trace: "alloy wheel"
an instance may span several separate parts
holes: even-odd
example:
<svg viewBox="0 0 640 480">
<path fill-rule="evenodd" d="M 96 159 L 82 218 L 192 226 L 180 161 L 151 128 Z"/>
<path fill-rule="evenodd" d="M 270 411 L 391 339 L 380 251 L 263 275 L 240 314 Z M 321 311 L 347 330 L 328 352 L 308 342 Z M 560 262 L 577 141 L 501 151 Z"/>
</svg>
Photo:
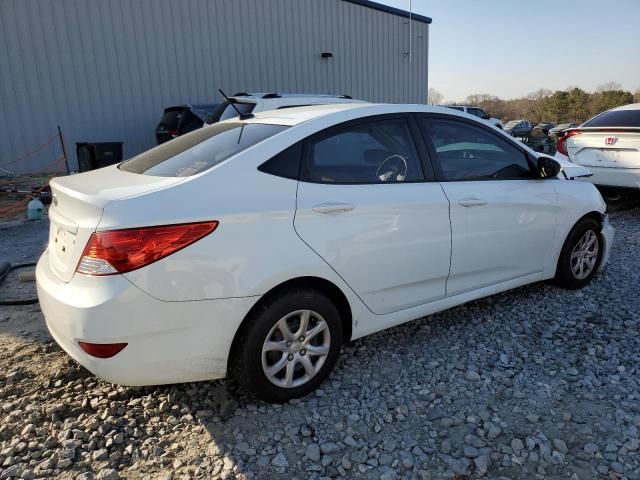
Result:
<svg viewBox="0 0 640 480">
<path fill-rule="evenodd" d="M 590 275 L 596 266 L 599 252 L 599 242 L 598 235 L 592 230 L 587 230 L 576 244 L 571 252 L 570 261 L 571 270 L 576 279 L 582 280 Z"/>
<path fill-rule="evenodd" d="M 286 315 L 276 322 L 268 334 L 263 344 L 262 351 L 262 368 L 267 379 L 276 386 L 286 388 L 294 388 L 303 385 L 315 377 L 324 364 L 330 351 L 331 339 L 329 327 L 324 318 L 316 312 L 311 310 L 297 310 Z"/>
</svg>

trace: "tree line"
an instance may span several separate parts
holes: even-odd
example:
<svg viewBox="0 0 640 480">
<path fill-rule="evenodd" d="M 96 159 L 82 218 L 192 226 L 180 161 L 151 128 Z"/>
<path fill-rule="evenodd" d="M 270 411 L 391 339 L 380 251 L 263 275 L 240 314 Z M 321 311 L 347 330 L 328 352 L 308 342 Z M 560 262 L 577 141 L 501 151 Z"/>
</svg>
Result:
<svg viewBox="0 0 640 480">
<path fill-rule="evenodd" d="M 619 106 L 640 101 L 640 89 L 633 94 L 625 90 L 617 82 L 610 82 L 598 87 L 595 92 L 589 92 L 577 87 L 570 87 L 564 90 L 553 91 L 541 88 L 525 97 L 507 100 L 488 94 L 471 94 L 463 101 L 454 102 L 458 104 L 482 107 L 490 116 L 500 118 L 503 122 L 516 119 L 525 119 L 535 122 L 551 122 L 555 123 L 572 122 L 581 123 L 603 111 Z M 428 104 L 442 104 L 443 96 L 434 89 L 429 89 L 428 96 Z"/>
</svg>

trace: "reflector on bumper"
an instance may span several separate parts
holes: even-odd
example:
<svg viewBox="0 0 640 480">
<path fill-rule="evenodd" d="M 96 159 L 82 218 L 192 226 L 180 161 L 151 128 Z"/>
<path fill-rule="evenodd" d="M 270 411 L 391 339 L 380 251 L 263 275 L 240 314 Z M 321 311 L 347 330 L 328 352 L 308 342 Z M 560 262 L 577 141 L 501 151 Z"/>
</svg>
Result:
<svg viewBox="0 0 640 480">
<path fill-rule="evenodd" d="M 95 343 L 79 342 L 79 346 L 88 354 L 94 357 L 99 358 L 110 358 L 116 355 L 126 347 L 127 343 L 99 344 Z"/>
</svg>

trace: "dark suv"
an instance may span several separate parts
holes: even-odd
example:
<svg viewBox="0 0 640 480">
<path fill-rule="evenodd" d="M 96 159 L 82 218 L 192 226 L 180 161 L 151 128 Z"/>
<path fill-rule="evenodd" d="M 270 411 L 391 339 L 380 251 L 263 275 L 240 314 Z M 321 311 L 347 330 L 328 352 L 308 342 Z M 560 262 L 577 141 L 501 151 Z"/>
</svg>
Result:
<svg viewBox="0 0 640 480">
<path fill-rule="evenodd" d="M 188 104 L 190 105 L 176 106 L 165 108 L 163 116 L 155 130 L 157 144 L 161 144 L 178 136 L 185 134 L 202 127 L 206 118 L 214 111 L 218 108 L 219 104 Z"/>
</svg>

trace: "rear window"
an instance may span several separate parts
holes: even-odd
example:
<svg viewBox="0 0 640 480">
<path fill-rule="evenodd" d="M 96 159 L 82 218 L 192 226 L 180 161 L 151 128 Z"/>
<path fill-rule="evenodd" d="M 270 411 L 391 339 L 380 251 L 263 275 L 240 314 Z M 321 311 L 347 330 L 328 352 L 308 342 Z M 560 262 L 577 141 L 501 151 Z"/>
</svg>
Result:
<svg viewBox="0 0 640 480">
<path fill-rule="evenodd" d="M 205 123 L 210 124 L 233 118 L 238 117 L 238 111 L 242 114 L 247 114 L 252 113 L 256 106 L 256 103 L 246 102 L 234 102 L 236 109 L 227 101 L 225 101 L 213 112 L 206 118 Z"/>
<path fill-rule="evenodd" d="M 181 117 L 178 127 L 178 131 L 179 135 L 183 135 L 197 129 L 202 127 L 203 123 L 202 119 L 195 115 L 192 111 L 187 109 Z"/>
<path fill-rule="evenodd" d="M 177 130 L 179 121 L 185 109 L 183 108 L 176 109 L 166 110 L 160 122 L 161 126 L 168 130 Z"/>
<path fill-rule="evenodd" d="M 635 110 L 621 110 L 605 112 L 586 122 L 583 126 L 586 127 L 640 127 L 640 109 Z"/>
<path fill-rule="evenodd" d="M 162 144 L 120 164 L 120 169 L 131 172 L 155 176 L 176 177 L 190 176 L 209 169 L 236 154 L 288 128 L 288 126 L 263 124 L 248 124 L 237 122 L 217 124 L 200 129 Z"/>
</svg>

